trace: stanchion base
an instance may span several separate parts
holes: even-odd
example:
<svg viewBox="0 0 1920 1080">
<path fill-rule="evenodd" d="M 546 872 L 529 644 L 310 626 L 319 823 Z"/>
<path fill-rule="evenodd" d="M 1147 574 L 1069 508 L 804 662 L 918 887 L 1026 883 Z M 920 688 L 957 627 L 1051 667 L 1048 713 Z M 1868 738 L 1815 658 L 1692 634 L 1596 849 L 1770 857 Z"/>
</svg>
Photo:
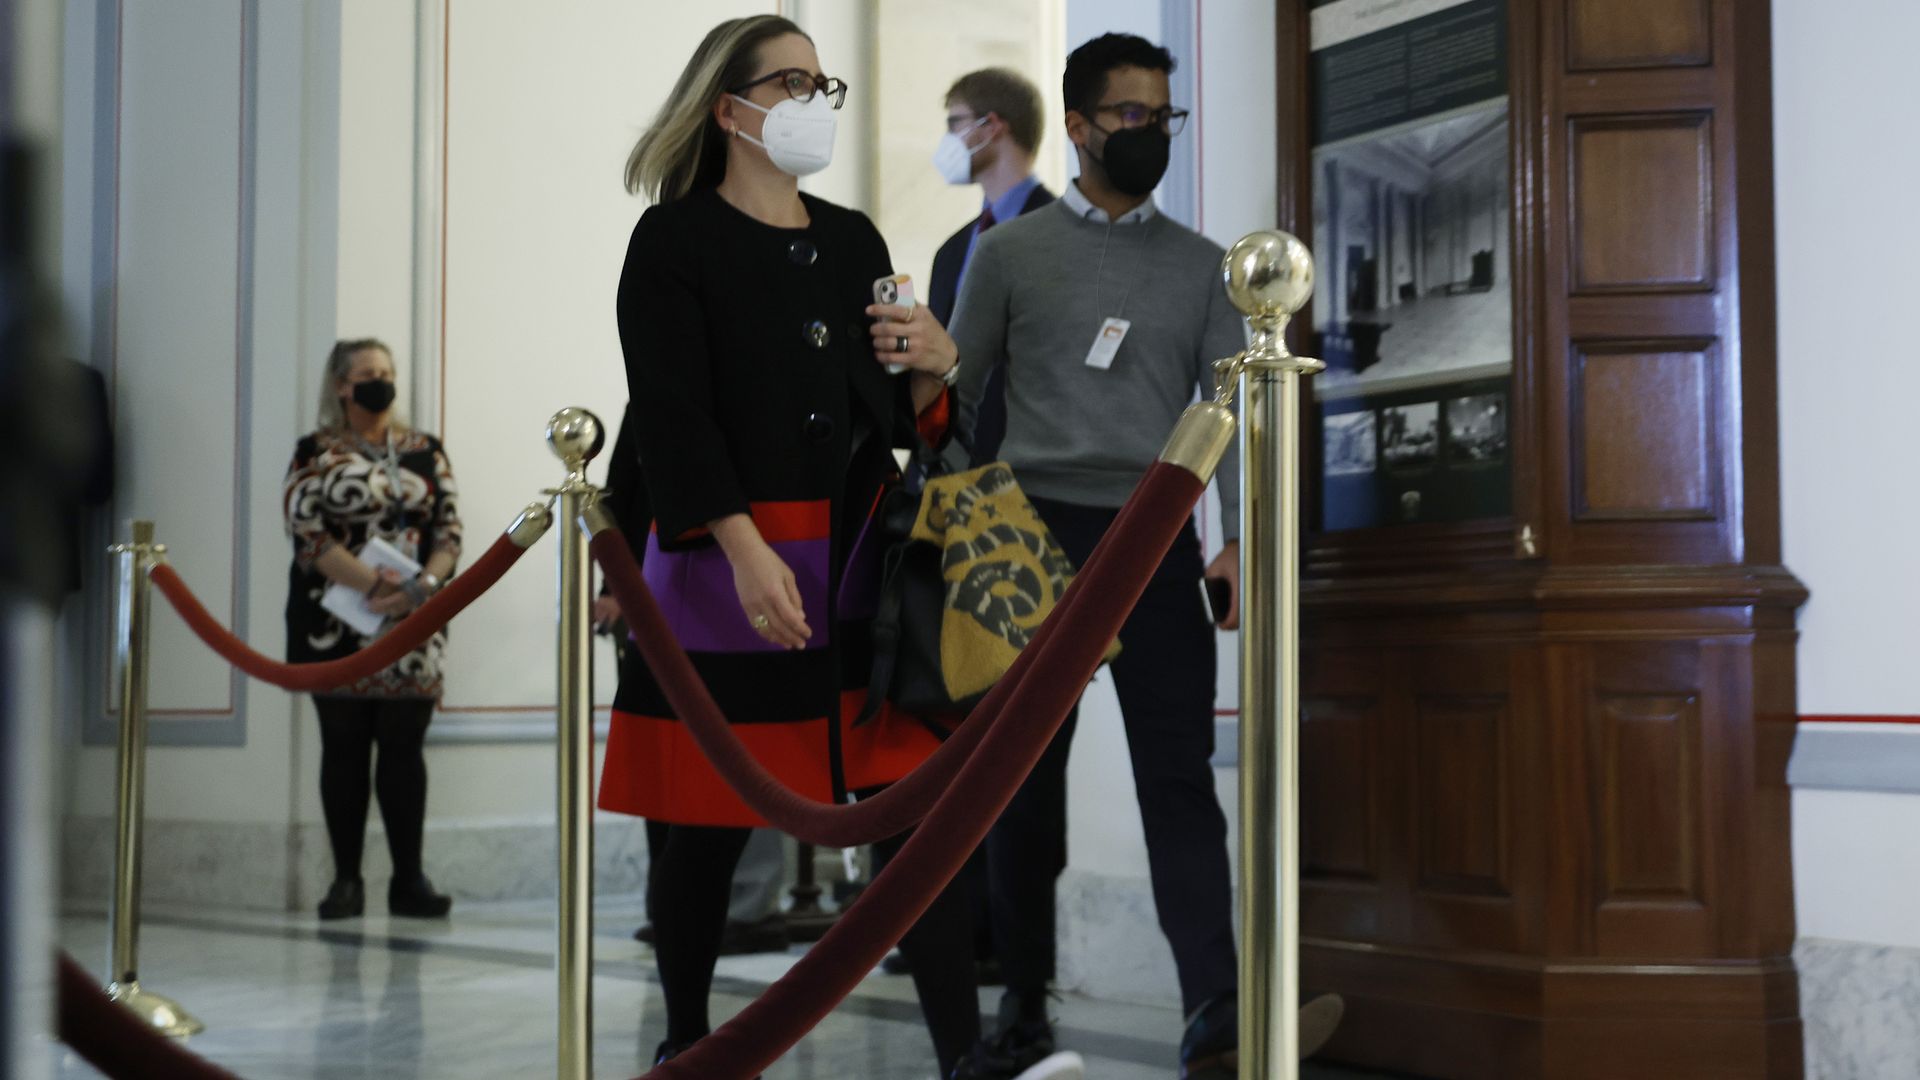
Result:
<svg viewBox="0 0 1920 1080">
<path fill-rule="evenodd" d="M 820 940 L 839 918 L 839 912 L 822 910 L 817 905 L 808 910 L 791 910 L 784 914 L 789 940 L 795 943 L 812 943 Z"/>
<path fill-rule="evenodd" d="M 106 988 L 109 998 L 138 1015 L 146 1024 L 162 1034 L 174 1038 L 183 1038 L 204 1032 L 205 1025 L 167 997 L 141 988 L 137 981 L 129 983 L 110 983 Z"/>
</svg>

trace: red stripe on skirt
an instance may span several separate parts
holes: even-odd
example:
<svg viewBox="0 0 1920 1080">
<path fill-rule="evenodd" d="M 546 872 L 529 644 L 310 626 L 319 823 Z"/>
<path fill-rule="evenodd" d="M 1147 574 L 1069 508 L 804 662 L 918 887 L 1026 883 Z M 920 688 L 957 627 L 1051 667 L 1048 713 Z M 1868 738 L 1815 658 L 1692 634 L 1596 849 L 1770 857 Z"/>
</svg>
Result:
<svg viewBox="0 0 1920 1080">
<path fill-rule="evenodd" d="M 757 529 L 768 543 L 826 539 L 832 536 L 832 508 L 829 500 L 807 500 L 803 501 L 763 501 L 750 503 L 750 515 Z M 709 530 L 703 526 L 688 530 L 676 539 L 682 542 L 706 536 Z M 656 533 L 659 527 L 656 521 L 652 528 Z"/>
<path fill-rule="evenodd" d="M 598 802 L 600 809 L 680 824 L 758 828 L 768 824 L 739 798 L 706 760 L 684 725 L 676 720 L 613 711 Z M 843 691 L 841 702 L 842 745 L 847 788 L 851 791 L 884 786 L 912 772 L 939 744 L 924 724 L 889 707 L 863 727 L 852 725 L 866 699 L 865 691 Z M 757 760 L 791 789 L 823 803 L 831 799 L 830 751 L 826 718 L 803 721 L 737 724 L 732 727 Z"/>
</svg>

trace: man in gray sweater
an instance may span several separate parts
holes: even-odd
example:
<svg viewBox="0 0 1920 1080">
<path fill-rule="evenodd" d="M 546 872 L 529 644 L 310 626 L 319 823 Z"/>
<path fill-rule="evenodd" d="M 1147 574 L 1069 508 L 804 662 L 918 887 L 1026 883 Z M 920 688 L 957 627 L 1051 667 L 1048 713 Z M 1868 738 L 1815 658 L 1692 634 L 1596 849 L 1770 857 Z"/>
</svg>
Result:
<svg viewBox="0 0 1920 1080">
<path fill-rule="evenodd" d="M 1056 203 L 999 225 L 979 240 L 949 329 L 961 354 L 960 421 L 963 438 L 978 411 L 989 373 L 1005 367 L 1007 422 L 1001 454 L 1071 558 L 1083 563 L 1197 394 L 1213 394 L 1212 362 L 1244 348 L 1244 326 L 1220 288 L 1221 247 L 1157 212 L 1151 199 L 1188 112 L 1170 105 L 1171 54 L 1139 37 L 1110 34 L 1087 43 L 1070 56 L 1064 78 L 1067 133 L 1079 154 L 1080 176 Z M 1183 1075 L 1228 1075 L 1236 1036 L 1237 976 L 1226 824 L 1214 789 L 1215 632 L 1202 592 L 1202 575 L 1226 580 L 1230 598 L 1221 626 L 1237 626 L 1238 461 L 1230 452 L 1219 471 L 1226 549 L 1204 571 L 1201 545 L 1189 521 L 1120 634 L 1123 650 L 1112 670 L 1129 744 L 1160 924 L 1173 950 L 1189 1023 L 1182 1049 Z M 1046 995 L 1055 960 L 1054 880 L 1065 864 L 1066 762 L 1076 717 L 1071 717 L 988 839 L 994 938 L 1007 984 L 994 1051 L 1017 1069 L 1046 1057 L 1053 1047 Z"/>
</svg>

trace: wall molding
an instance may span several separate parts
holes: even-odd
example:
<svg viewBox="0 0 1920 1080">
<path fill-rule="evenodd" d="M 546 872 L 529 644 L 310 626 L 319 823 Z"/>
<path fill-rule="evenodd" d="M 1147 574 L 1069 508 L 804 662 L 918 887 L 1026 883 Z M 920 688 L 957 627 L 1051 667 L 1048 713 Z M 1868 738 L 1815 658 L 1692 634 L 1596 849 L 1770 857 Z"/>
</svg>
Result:
<svg viewBox="0 0 1920 1080">
<path fill-rule="evenodd" d="M 444 296 L 446 241 L 445 233 L 448 46 L 448 13 L 445 0 L 416 0 L 414 134 L 412 370 L 412 412 L 417 426 L 441 433 L 444 419 L 445 315 Z"/>
<path fill-rule="evenodd" d="M 247 536 L 253 510 L 251 453 L 254 374 L 254 302 L 259 64 L 258 0 L 241 0 L 238 11 L 234 353 L 232 550 L 228 626 L 244 639 L 249 623 L 247 604 L 251 582 L 251 551 Z M 113 409 L 122 405 L 118 377 L 120 354 L 120 240 L 122 184 L 122 104 L 125 87 L 125 1 L 117 0 L 110 8 L 102 2 L 95 31 L 97 73 L 95 83 L 92 281 L 95 303 L 92 349 L 95 365 L 104 367 Z M 156 746 L 245 746 L 248 687 L 243 673 L 230 669 L 224 707 L 150 708 L 149 739 Z M 98 590 L 90 609 L 82 739 L 85 745 L 112 745 L 118 740 L 117 717 L 113 711 L 108 659 L 112 655 L 113 588 Z M 125 491 L 114 498 L 109 535 L 121 539 Z M 164 526 L 158 539 L 168 542 Z"/>
<path fill-rule="evenodd" d="M 1880 716 L 1802 716 L 1800 720 L 1788 769 L 1789 784 L 1795 788 L 1920 794 L 1920 717 Z"/>
<path fill-rule="evenodd" d="M 449 722 L 430 725 L 426 737 L 426 745 L 474 745 L 553 744 L 557 729 L 557 713 L 549 711 L 543 714 L 514 713 L 501 716 L 488 716 L 483 713 L 452 713 Z M 593 727 L 596 742 L 605 743 L 611 723 L 606 709 L 597 709 Z M 450 715 L 436 713 L 436 720 Z"/>
</svg>

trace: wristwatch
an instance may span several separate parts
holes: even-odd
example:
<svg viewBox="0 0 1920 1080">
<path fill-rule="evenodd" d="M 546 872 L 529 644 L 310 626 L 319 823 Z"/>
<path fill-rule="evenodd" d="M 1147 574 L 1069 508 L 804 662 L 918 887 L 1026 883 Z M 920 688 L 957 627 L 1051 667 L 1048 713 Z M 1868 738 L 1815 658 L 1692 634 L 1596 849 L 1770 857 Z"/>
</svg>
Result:
<svg viewBox="0 0 1920 1080">
<path fill-rule="evenodd" d="M 424 571 L 415 578 L 403 583 L 401 588 L 415 607 L 423 604 L 442 587 L 442 583 L 439 577 Z"/>
<path fill-rule="evenodd" d="M 950 388 L 956 386 L 960 373 L 961 363 L 957 358 L 955 363 L 937 377 L 944 386 Z"/>
</svg>

